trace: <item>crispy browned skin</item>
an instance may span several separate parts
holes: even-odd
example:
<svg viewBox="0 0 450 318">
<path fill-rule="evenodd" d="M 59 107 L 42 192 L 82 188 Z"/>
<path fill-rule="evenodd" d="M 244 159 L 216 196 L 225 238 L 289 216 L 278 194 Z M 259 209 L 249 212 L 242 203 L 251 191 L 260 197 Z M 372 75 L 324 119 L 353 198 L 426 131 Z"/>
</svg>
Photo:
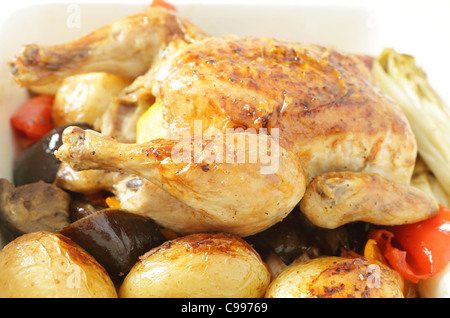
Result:
<svg viewBox="0 0 450 318">
<path fill-rule="evenodd" d="M 359 58 L 334 49 L 312 44 L 287 42 L 258 37 L 240 37 L 231 35 L 218 38 L 210 38 L 192 44 L 166 59 L 152 70 L 153 74 L 148 80 L 154 96 L 163 104 L 165 119 L 174 134 L 179 125 L 169 125 L 178 121 L 193 127 L 194 120 L 201 119 L 204 128 L 213 126 L 223 130 L 228 127 L 261 128 L 279 128 L 281 146 L 294 152 L 310 178 L 323 172 L 344 170 L 377 172 L 389 179 L 404 183 L 409 182 L 416 157 L 416 143 L 408 122 L 395 104 L 380 93 L 368 68 Z"/>
<path fill-rule="evenodd" d="M 301 211 L 316 225 L 325 228 L 336 228 L 349 222 L 362 221 L 380 225 L 399 225 L 423 220 L 435 215 L 439 207 L 437 202 L 422 191 L 409 185 L 396 184 L 376 174 L 368 174 L 348 172 L 331 172 L 315 177 L 308 186 L 300 204 Z"/>
</svg>

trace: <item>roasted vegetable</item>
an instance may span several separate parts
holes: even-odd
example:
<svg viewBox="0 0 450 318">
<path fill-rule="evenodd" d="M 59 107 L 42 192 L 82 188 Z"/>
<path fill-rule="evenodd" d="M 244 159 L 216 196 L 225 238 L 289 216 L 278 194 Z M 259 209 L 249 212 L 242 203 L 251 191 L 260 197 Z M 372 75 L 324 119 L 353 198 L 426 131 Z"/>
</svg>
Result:
<svg viewBox="0 0 450 318">
<path fill-rule="evenodd" d="M 129 272 L 119 290 L 119 296 L 125 298 L 140 298 L 154 297 L 171 298 L 175 297 L 186 298 L 203 298 L 218 297 L 253 298 L 262 297 L 270 281 L 270 275 L 268 269 L 254 249 L 243 240 L 236 236 L 220 233 L 199 233 L 177 238 L 167 242 L 143 255 L 140 260 Z"/>
<path fill-rule="evenodd" d="M 71 192 L 71 196 L 72 198 L 69 210 L 70 212 L 70 218 L 72 222 L 74 222 L 82 218 L 90 215 L 101 210 L 108 208 L 109 207 L 105 204 L 105 200 L 97 200 L 96 195 L 103 197 L 101 193 L 95 193 L 92 195 L 87 195 L 75 192 Z M 95 194 L 94 200 L 89 199 Z"/>
<path fill-rule="evenodd" d="M 68 193 L 61 189 L 51 184 L 47 183 L 41 181 L 17 187 L 5 179 L 0 179 L 0 221 L 16 236 L 32 232 L 41 231 L 55 232 L 70 224 L 69 207 L 71 199 Z"/>
<path fill-rule="evenodd" d="M 407 224 L 390 228 L 394 235 L 397 242 L 408 251 L 411 262 L 422 272 L 436 273 L 444 269 L 450 260 L 450 209 L 440 206 L 439 213 L 435 217 L 419 222 L 412 224 Z"/>
<path fill-rule="evenodd" d="M 439 182 L 437 181 L 436 177 L 427 165 L 423 161 L 419 155 L 414 168 L 414 172 L 411 181 L 411 185 L 425 192 L 430 196 L 435 198 L 438 202 L 444 206 L 450 206 L 450 198 Z"/>
<path fill-rule="evenodd" d="M 168 9 L 168 10 L 177 11 L 176 7 L 169 3 L 163 0 L 154 0 L 151 4 L 150 6 L 159 6 Z"/>
<path fill-rule="evenodd" d="M 401 274 L 406 279 L 414 283 L 430 278 L 445 268 L 450 260 L 450 210 L 441 206 L 438 214 L 434 217 L 420 222 L 391 227 L 374 231 L 369 236 L 376 241 L 391 266 Z"/>
<path fill-rule="evenodd" d="M 113 277 L 124 276 L 139 259 L 139 257 L 151 249 L 163 243 L 166 240 L 154 222 L 147 218 L 121 210 L 109 209 L 104 209 L 84 217 L 60 230 L 59 233 L 68 237 L 83 248 L 93 256 Z"/>
<path fill-rule="evenodd" d="M 54 97 L 49 95 L 38 95 L 27 100 L 11 118 L 10 121 L 12 126 L 29 140 L 29 143 L 33 143 L 37 141 L 54 128 L 51 117 Z"/>
<path fill-rule="evenodd" d="M 246 241 L 253 245 L 260 255 L 264 257 L 271 252 L 274 252 L 285 264 L 289 264 L 297 257 L 311 249 L 312 246 L 317 243 L 316 238 L 306 231 L 311 228 L 308 220 L 302 218 L 300 212 L 296 209 L 289 214 L 285 219 L 266 230 L 251 236 L 245 238 Z"/>
<path fill-rule="evenodd" d="M 13 178 L 14 184 L 17 186 L 40 181 L 51 183 L 54 181 L 57 171 L 61 163 L 54 155 L 54 151 L 60 147 L 62 143 L 61 135 L 64 129 L 70 125 L 62 125 L 50 131 L 37 142 L 21 152 L 14 165 Z M 87 129 L 92 127 L 89 125 L 82 123 L 72 124 Z"/>
<path fill-rule="evenodd" d="M 66 77 L 62 82 L 56 94 L 52 110 L 52 117 L 53 123 L 57 126 L 64 125 L 76 122 L 82 122 L 90 124 L 94 129 L 99 130 L 102 124 L 102 116 L 111 102 L 111 98 L 117 95 L 124 88 L 131 83 L 131 81 L 109 73 L 101 72 L 94 72 L 75 75 Z"/>
<path fill-rule="evenodd" d="M 117 294 L 114 284 L 106 272 L 93 257 L 69 239 L 59 234 L 42 231 L 38 231 L 20 236 L 5 246 L 0 253 L 0 298 L 116 298 Z"/>
<path fill-rule="evenodd" d="M 305 253 L 314 258 L 317 254 L 331 256 L 341 256 L 343 250 L 350 251 L 357 253 L 362 253 L 367 237 L 371 227 L 371 224 L 363 222 L 352 222 L 334 229 L 327 229 L 316 226 L 303 215 L 297 206 L 285 219 L 266 230 L 251 236 L 245 237 L 246 241 L 253 245 L 253 246 L 264 259 L 272 253 L 276 254 L 286 265 L 290 264 L 301 255 Z"/>
<path fill-rule="evenodd" d="M 450 111 L 428 81 L 426 73 L 417 65 L 414 57 L 409 55 L 399 53 L 387 47 L 373 63 L 373 73 L 377 79 L 383 92 L 395 100 L 405 114 L 410 123 L 417 140 L 418 152 L 420 156 L 433 173 L 439 183 L 448 196 L 450 195 Z"/>
<path fill-rule="evenodd" d="M 288 267 L 278 276 L 272 281 L 265 295 L 268 298 L 403 298 L 402 286 L 398 279 L 398 275 L 390 268 L 381 264 L 373 264 L 365 258 L 360 257 L 356 258 L 332 257 L 320 257 L 314 259 L 302 262 L 294 263 Z"/>
</svg>

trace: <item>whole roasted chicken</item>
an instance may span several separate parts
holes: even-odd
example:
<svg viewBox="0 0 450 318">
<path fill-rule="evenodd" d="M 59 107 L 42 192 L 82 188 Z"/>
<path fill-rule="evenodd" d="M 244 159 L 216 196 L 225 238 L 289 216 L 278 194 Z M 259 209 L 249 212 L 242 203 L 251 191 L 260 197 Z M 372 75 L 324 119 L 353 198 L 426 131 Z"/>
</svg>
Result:
<svg viewBox="0 0 450 318">
<path fill-rule="evenodd" d="M 59 184 L 70 190 L 87 192 L 102 188 L 112 191 L 124 209 L 149 216 L 161 225 L 180 233 L 207 231 L 224 231 L 244 236 L 259 232 L 282 220 L 299 203 L 303 213 L 316 225 L 331 228 L 359 220 L 384 225 L 411 223 L 430 217 L 437 212 L 438 204 L 422 192 L 409 185 L 417 154 L 416 140 L 406 118 L 394 102 L 381 93 L 364 58 L 331 47 L 259 37 L 229 35 L 218 37 L 211 36 L 173 11 L 153 6 L 143 12 L 108 25 L 72 42 L 54 46 L 26 45 L 11 62 L 11 73 L 21 86 L 36 86 L 60 83 L 68 76 L 92 72 L 105 72 L 132 80 L 131 84 L 110 100 L 98 131 L 69 127 L 64 133 L 64 143 L 55 154 L 63 163 L 59 175 Z M 138 121 L 144 117 L 145 121 L 137 130 Z"/>
</svg>

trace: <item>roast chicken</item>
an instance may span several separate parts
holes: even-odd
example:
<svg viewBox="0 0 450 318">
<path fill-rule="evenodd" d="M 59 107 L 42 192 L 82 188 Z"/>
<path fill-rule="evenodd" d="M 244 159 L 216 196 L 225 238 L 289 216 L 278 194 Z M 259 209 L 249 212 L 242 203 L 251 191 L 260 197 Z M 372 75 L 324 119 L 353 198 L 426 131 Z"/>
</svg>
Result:
<svg viewBox="0 0 450 318">
<path fill-rule="evenodd" d="M 263 37 L 228 35 L 217 37 L 209 34 L 175 12 L 158 7 L 152 7 L 140 13 L 110 24 L 74 41 L 54 46 L 29 45 L 23 47 L 11 62 L 11 74 L 22 87 L 45 85 L 61 82 L 65 77 L 90 72 L 107 72 L 134 81 L 110 101 L 100 131 L 86 130 L 73 126 L 66 129 L 63 136 L 64 142 L 55 155 L 63 162 L 58 183 L 70 190 L 87 192 L 100 187 L 112 191 L 124 209 L 149 216 L 158 223 L 179 233 L 210 231 L 224 231 L 245 237 L 264 230 L 285 218 L 299 203 L 303 213 L 316 225 L 331 228 L 353 221 L 367 221 L 375 224 L 390 225 L 416 222 L 437 214 L 438 204 L 433 199 L 411 187 L 410 182 L 417 154 L 416 140 L 408 121 L 395 103 L 381 92 L 365 59 L 332 47 Z M 137 121 L 151 109 L 155 110 L 147 123 L 150 133 L 139 140 L 137 134 Z"/>
</svg>

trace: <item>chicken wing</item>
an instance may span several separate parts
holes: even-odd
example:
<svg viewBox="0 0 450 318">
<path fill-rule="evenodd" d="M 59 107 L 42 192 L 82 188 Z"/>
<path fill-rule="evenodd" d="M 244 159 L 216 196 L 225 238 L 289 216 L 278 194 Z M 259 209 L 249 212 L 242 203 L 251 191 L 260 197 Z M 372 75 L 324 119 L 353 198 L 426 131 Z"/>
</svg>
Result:
<svg viewBox="0 0 450 318">
<path fill-rule="evenodd" d="M 376 174 L 368 174 L 349 172 L 329 172 L 316 177 L 309 184 L 300 204 L 301 210 L 315 225 L 326 228 L 336 228 L 347 223 L 357 221 L 363 221 L 379 225 L 399 225 L 414 222 L 418 222 L 436 215 L 439 208 L 438 202 L 424 192 L 414 187 L 403 184 L 397 184 Z"/>
</svg>

